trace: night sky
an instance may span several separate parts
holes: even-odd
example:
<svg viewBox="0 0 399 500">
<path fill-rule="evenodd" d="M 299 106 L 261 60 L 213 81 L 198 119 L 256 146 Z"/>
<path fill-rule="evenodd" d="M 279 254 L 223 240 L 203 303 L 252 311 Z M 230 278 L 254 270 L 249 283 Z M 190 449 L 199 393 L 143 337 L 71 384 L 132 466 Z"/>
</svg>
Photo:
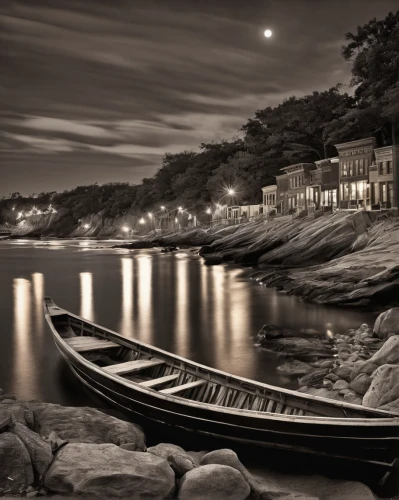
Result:
<svg viewBox="0 0 399 500">
<path fill-rule="evenodd" d="M 349 84 L 350 68 L 339 53 L 345 34 L 374 17 L 381 18 L 397 8 L 397 0 L 119 0 L 0 0 L 0 196 L 16 191 L 26 194 L 50 190 L 62 190 L 89 183 L 119 181 L 138 183 L 144 177 L 150 177 L 160 166 L 163 153 L 197 148 L 200 143 L 237 136 L 239 128 L 258 109 L 278 104 L 285 98 L 328 88 L 339 82 Z M 272 28 L 274 36 L 268 40 L 262 35 L 265 28 Z"/>
</svg>

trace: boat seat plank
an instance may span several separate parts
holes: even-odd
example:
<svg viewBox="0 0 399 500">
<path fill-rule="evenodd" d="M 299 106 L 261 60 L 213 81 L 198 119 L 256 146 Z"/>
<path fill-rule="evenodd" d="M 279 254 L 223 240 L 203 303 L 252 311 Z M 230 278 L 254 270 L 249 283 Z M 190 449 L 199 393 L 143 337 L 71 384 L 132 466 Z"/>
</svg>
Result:
<svg viewBox="0 0 399 500">
<path fill-rule="evenodd" d="M 163 394 L 172 395 L 177 394 L 186 390 L 201 386 L 208 382 L 205 380 L 199 380 L 195 381 L 184 384 L 174 387 L 166 389 L 160 390 L 159 392 Z"/>
<path fill-rule="evenodd" d="M 106 349 L 114 347 L 120 347 L 120 345 L 110 341 L 106 340 L 99 339 L 91 337 L 94 340 L 86 340 L 91 338 L 89 337 L 80 340 L 80 337 L 73 338 L 68 338 L 63 340 L 77 352 L 83 352 L 93 350 L 97 350 Z"/>
<path fill-rule="evenodd" d="M 170 374 L 172 375 L 168 375 L 154 379 L 142 382 L 138 385 L 144 386 L 142 387 L 152 388 L 157 387 L 164 384 L 164 383 L 168 383 L 176 380 L 179 376 L 179 374 Z"/>
<path fill-rule="evenodd" d="M 150 360 L 135 360 L 108 366 L 102 368 L 109 373 L 120 375 L 129 373 L 133 373 L 141 370 L 157 366 L 165 363 L 164 361 L 156 359 Z"/>
</svg>

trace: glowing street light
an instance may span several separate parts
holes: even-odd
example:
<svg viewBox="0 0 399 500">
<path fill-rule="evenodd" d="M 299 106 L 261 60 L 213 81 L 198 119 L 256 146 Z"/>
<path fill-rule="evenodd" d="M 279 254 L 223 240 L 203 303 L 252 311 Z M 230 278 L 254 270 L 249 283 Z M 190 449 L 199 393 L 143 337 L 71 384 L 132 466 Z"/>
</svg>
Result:
<svg viewBox="0 0 399 500">
<path fill-rule="evenodd" d="M 182 212 L 183 209 L 180 205 L 178 208 L 179 212 Z"/>
<path fill-rule="evenodd" d="M 140 224 L 145 224 L 145 219 L 143 218 L 142 217 L 139 221 Z"/>
<path fill-rule="evenodd" d="M 90 227 L 89 224 L 85 224 L 84 227 L 86 229 L 88 229 Z"/>
<path fill-rule="evenodd" d="M 125 226 L 123 226 L 122 229 L 124 232 L 127 232 L 131 229 L 129 227 Z"/>
<path fill-rule="evenodd" d="M 235 193 L 235 189 L 231 188 L 228 188 L 227 191 L 228 195 L 233 196 L 234 196 L 236 192 Z"/>
<path fill-rule="evenodd" d="M 212 213 L 211 208 L 207 208 L 206 213 L 210 215 Z"/>
<path fill-rule="evenodd" d="M 272 31 L 270 29 L 266 29 L 264 32 L 264 36 L 267 38 L 270 38 L 272 35 Z"/>
<path fill-rule="evenodd" d="M 164 210 L 165 212 L 166 208 L 165 206 L 161 206 L 160 208 L 163 212 Z"/>
<path fill-rule="evenodd" d="M 148 214 L 149 218 L 152 218 L 152 214 L 153 215 L 150 211 Z"/>
<path fill-rule="evenodd" d="M 176 216 L 175 221 L 175 223 L 178 223 L 178 218 Z"/>
</svg>

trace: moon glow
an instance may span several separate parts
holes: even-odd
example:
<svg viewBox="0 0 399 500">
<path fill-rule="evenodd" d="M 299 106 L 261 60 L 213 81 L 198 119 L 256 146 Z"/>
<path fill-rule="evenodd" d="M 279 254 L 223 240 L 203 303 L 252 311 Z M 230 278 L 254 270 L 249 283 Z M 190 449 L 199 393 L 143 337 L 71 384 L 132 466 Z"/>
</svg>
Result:
<svg viewBox="0 0 399 500">
<path fill-rule="evenodd" d="M 266 29 L 264 32 L 264 36 L 267 38 L 270 38 L 272 35 L 272 31 L 270 29 Z"/>
</svg>

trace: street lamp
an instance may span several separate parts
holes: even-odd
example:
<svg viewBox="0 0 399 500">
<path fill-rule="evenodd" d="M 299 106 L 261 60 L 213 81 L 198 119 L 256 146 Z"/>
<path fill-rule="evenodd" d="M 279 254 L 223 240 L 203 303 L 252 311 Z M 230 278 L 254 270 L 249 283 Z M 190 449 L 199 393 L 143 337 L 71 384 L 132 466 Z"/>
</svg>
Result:
<svg viewBox="0 0 399 500">
<path fill-rule="evenodd" d="M 150 212 L 149 211 L 148 215 L 151 220 L 153 214 Z"/>
<path fill-rule="evenodd" d="M 145 219 L 143 218 L 142 217 L 139 221 L 140 224 L 145 224 Z"/>
<path fill-rule="evenodd" d="M 164 210 L 165 212 L 166 208 L 165 206 L 161 206 L 160 208 L 163 212 Z"/>
<path fill-rule="evenodd" d="M 235 195 L 235 190 L 232 188 L 228 188 L 227 191 L 228 195 L 233 196 Z"/>
<path fill-rule="evenodd" d="M 88 229 L 90 227 L 89 224 L 85 224 L 84 227 L 86 229 Z"/>
<path fill-rule="evenodd" d="M 179 213 L 180 211 L 181 213 L 183 209 L 180 205 L 178 208 Z"/>
</svg>

